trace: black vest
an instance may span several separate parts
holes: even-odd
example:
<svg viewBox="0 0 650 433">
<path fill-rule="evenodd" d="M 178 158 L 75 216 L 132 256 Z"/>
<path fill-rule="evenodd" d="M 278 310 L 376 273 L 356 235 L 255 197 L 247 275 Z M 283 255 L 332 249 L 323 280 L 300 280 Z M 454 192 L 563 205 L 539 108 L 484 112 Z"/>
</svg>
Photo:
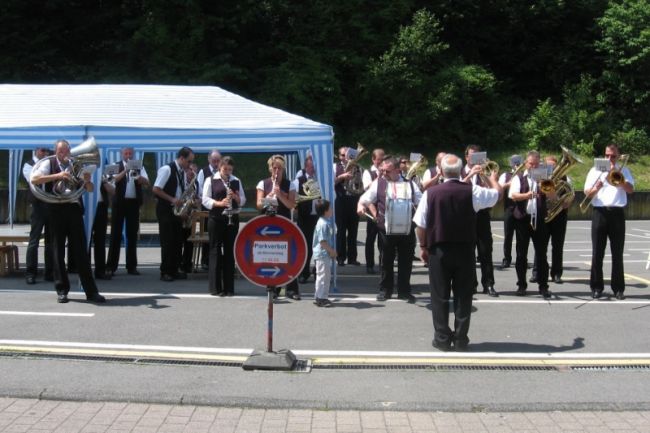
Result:
<svg viewBox="0 0 650 433">
<path fill-rule="evenodd" d="M 165 193 L 172 197 L 176 197 L 176 192 L 178 185 L 178 176 L 179 172 L 176 166 L 176 162 L 172 160 L 172 162 L 168 164 L 171 170 L 169 178 L 166 183 L 162 189 Z M 159 211 L 168 212 L 172 210 L 173 204 L 164 199 L 158 198 L 156 207 Z M 181 189 L 184 190 L 184 185 L 182 185 Z"/>
<path fill-rule="evenodd" d="M 426 243 L 428 247 L 443 243 L 461 243 L 476 244 L 476 214 L 473 205 L 472 185 L 458 180 L 450 180 L 427 190 L 427 200 L 428 211 L 426 218 Z"/>
<path fill-rule="evenodd" d="M 344 185 L 344 181 L 335 184 L 335 188 L 336 198 L 340 197 L 345 196 L 346 191 Z M 338 162 L 336 165 L 335 178 L 343 174 L 345 170 L 342 163 Z"/>
<path fill-rule="evenodd" d="M 540 220 L 543 221 L 546 215 L 546 196 L 543 194 L 538 192 L 537 201 L 537 217 L 538 225 Z M 522 200 L 515 203 L 513 214 L 516 219 L 522 219 L 528 216 L 527 210 L 527 206 L 528 200 Z M 528 184 L 528 176 L 524 177 L 522 173 L 518 174 L 520 185 L 520 193 L 526 193 L 530 191 L 530 188 Z"/>
<path fill-rule="evenodd" d="M 115 183 L 115 194 L 112 200 L 116 203 L 124 200 L 127 184 L 128 174 L 121 180 Z M 136 182 L 135 183 L 136 199 L 139 206 L 141 206 L 143 202 L 142 189 L 141 185 Z M 125 169 L 123 160 L 119 162 L 119 172 L 123 171 Z"/>
<path fill-rule="evenodd" d="M 285 217 L 290 219 L 290 211 L 284 204 L 280 199 L 277 199 L 278 203 L 277 214 Z M 285 177 L 280 181 L 279 186 L 280 190 L 288 194 L 290 190 L 290 183 Z M 271 192 L 273 188 L 272 178 L 265 179 L 263 184 L 265 196 Z M 263 208 L 260 213 L 264 214 Z"/>
<path fill-rule="evenodd" d="M 211 198 L 218 201 L 223 200 L 227 195 L 227 191 L 224 183 L 222 179 L 211 178 L 211 186 L 212 194 Z M 210 212 L 210 216 L 215 218 L 221 216 L 223 212 L 224 208 L 220 207 L 213 206 Z M 240 185 L 239 180 L 235 179 L 230 181 L 229 187 L 233 191 L 239 191 Z M 232 200 L 232 208 L 235 209 L 239 208 L 239 204 L 234 200 Z M 233 215 L 233 218 L 238 218 L 238 215 Z"/>
</svg>

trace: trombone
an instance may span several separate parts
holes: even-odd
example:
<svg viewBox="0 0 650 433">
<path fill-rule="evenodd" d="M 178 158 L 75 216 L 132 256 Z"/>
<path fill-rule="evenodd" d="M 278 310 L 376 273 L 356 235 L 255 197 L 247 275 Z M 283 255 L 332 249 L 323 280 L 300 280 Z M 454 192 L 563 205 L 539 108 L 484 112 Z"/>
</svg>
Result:
<svg viewBox="0 0 650 433">
<path fill-rule="evenodd" d="M 605 178 L 610 185 L 617 187 L 621 185 L 626 181 L 622 171 L 629 159 L 629 154 L 623 154 L 618 158 L 621 163 L 619 168 L 613 168 L 607 172 L 603 171 L 596 181 L 591 185 L 589 189 L 592 189 L 598 182 L 603 180 L 602 177 L 606 174 Z M 590 198 L 587 194 L 579 206 L 582 213 L 585 213 L 591 205 L 598 192 L 596 192 Z"/>
</svg>

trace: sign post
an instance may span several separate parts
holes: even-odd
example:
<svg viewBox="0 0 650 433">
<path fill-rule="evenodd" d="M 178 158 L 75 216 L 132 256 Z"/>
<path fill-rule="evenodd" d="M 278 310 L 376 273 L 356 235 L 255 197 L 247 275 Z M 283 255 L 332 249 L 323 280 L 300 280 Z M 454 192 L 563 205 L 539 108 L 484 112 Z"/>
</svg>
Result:
<svg viewBox="0 0 650 433">
<path fill-rule="evenodd" d="M 307 256 L 307 246 L 304 236 L 297 226 L 288 219 L 278 215 L 266 215 L 256 217 L 249 221 L 239 233 L 235 241 L 235 257 L 237 266 L 242 274 L 251 282 L 259 286 L 266 287 L 268 296 L 267 347 L 266 351 L 255 351 L 243 364 L 244 370 L 292 370 L 296 361 L 296 356 L 289 350 L 273 351 L 273 300 L 276 288 L 287 284 L 297 278 L 305 264 Z"/>
</svg>

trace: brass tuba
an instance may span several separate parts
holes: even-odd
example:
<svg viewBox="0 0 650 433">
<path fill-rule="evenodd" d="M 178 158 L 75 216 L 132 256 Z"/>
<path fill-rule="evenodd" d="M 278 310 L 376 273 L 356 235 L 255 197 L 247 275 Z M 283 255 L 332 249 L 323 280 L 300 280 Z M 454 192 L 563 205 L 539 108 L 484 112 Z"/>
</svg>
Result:
<svg viewBox="0 0 650 433">
<path fill-rule="evenodd" d="M 321 192 L 320 187 L 318 183 L 314 178 L 309 178 L 303 185 L 303 190 L 305 193 L 305 195 L 298 194 L 295 201 L 298 203 L 319 199 L 321 198 Z"/>
<path fill-rule="evenodd" d="M 420 155 L 420 158 L 412 164 L 406 174 L 406 178 L 409 182 L 415 180 L 415 181 L 419 189 L 422 190 L 422 185 L 421 181 L 425 171 L 426 171 L 428 164 L 428 160 L 424 155 Z"/>
<path fill-rule="evenodd" d="M 348 148 L 347 154 L 348 160 L 344 169 L 346 173 L 351 173 L 354 175 L 345 181 L 344 187 L 347 192 L 353 195 L 359 195 L 363 194 L 364 190 L 362 178 L 362 172 L 361 168 L 358 164 L 358 162 L 367 152 L 365 148 L 359 143 L 357 143 L 357 149 Z"/>
<path fill-rule="evenodd" d="M 565 147 L 561 145 L 562 153 L 562 157 L 560 161 L 553 171 L 549 179 L 540 181 L 540 191 L 546 194 L 555 193 L 555 199 L 547 199 L 547 214 L 545 218 L 546 223 L 551 221 L 570 203 L 575 199 L 575 192 L 572 186 L 566 181 L 562 179 L 571 167 L 578 163 L 582 164 L 582 160 L 575 154 Z"/>
<path fill-rule="evenodd" d="M 85 191 L 84 187 L 83 174 L 83 169 L 87 166 L 92 165 L 96 166 L 100 164 L 100 157 L 96 142 L 94 137 L 90 137 L 70 150 L 70 173 L 73 179 L 70 181 L 61 180 L 54 183 L 51 193 L 46 191 L 41 187 L 29 182 L 30 189 L 36 198 L 46 203 L 54 204 L 67 203 L 73 203 L 78 201 Z M 36 162 L 31 170 L 35 170 L 46 161 L 52 161 L 56 159 L 56 155 L 52 155 Z"/>
</svg>

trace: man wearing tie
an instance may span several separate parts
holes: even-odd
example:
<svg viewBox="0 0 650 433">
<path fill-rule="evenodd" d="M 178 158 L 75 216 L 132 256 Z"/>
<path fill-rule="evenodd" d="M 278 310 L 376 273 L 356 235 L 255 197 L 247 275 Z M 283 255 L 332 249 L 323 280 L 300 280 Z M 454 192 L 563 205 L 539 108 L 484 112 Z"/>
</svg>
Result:
<svg viewBox="0 0 650 433">
<path fill-rule="evenodd" d="M 121 160 L 119 164 L 119 172 L 115 177 L 115 193 L 112 200 L 111 221 L 111 235 L 107 266 L 107 270 L 110 276 L 116 272 L 118 265 L 124 224 L 126 224 L 126 267 L 128 275 L 139 275 L 137 268 L 137 242 L 139 226 L 139 213 L 143 200 L 142 189 L 150 184 L 144 165 L 138 173 L 132 173 L 127 168 L 127 162 L 133 159 L 134 151 L 133 147 L 123 147 L 121 151 Z"/>
<path fill-rule="evenodd" d="M 515 219 L 516 251 L 517 296 L 525 296 L 527 288 L 526 275 L 528 265 L 527 260 L 529 243 L 532 238 L 536 254 L 538 258 L 538 270 L 537 281 L 540 294 L 546 299 L 550 299 L 552 295 L 548 288 L 548 277 L 549 269 L 547 259 L 547 248 L 549 237 L 548 228 L 544 220 L 546 213 L 546 196 L 539 191 L 538 182 L 532 176 L 532 171 L 540 166 L 540 154 L 536 151 L 529 151 L 526 158 L 526 171 L 512 178 L 509 193 L 510 197 L 515 203 L 515 208 L 513 212 Z"/>
</svg>

